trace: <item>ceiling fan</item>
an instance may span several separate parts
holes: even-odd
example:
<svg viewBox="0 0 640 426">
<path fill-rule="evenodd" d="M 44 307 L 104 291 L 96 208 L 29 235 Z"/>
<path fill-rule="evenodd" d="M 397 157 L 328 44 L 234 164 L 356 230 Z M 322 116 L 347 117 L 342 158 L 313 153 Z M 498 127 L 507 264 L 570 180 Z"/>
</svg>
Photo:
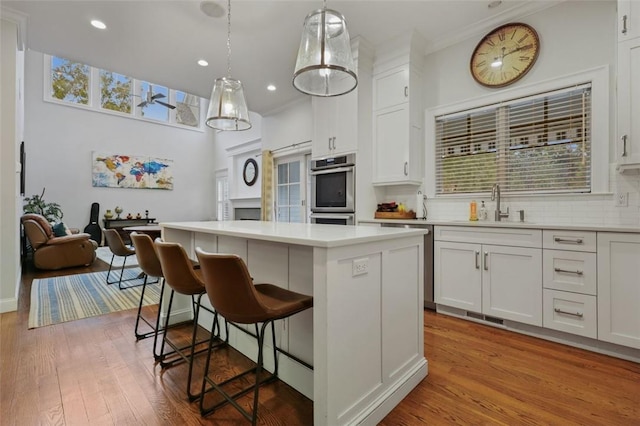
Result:
<svg viewBox="0 0 640 426">
<path fill-rule="evenodd" d="M 142 101 L 141 103 L 136 106 L 141 107 L 145 107 L 145 106 L 157 103 L 171 109 L 175 109 L 175 106 L 158 100 L 166 97 L 166 95 L 159 93 L 153 94 L 152 90 L 152 86 L 150 86 L 146 94 L 146 100 Z"/>
</svg>

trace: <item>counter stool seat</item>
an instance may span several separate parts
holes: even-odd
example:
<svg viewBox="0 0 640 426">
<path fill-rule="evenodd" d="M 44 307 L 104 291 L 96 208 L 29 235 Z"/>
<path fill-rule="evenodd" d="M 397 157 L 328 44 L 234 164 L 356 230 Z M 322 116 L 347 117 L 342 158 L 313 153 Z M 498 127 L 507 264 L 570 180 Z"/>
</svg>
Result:
<svg viewBox="0 0 640 426">
<path fill-rule="evenodd" d="M 107 285 L 109 285 L 117 283 L 120 290 L 145 284 L 146 280 L 134 285 L 125 286 L 121 285 L 125 282 L 136 280 L 140 280 L 146 277 L 140 276 L 127 279 L 123 279 L 125 269 L 127 260 L 130 256 L 135 256 L 136 252 L 134 248 L 129 247 L 125 244 L 120 235 L 115 229 L 103 229 L 103 233 L 108 246 L 112 253 L 112 256 L 106 280 Z M 110 276 L 113 269 L 113 263 L 116 255 L 124 258 L 120 271 L 118 280 L 110 281 Z"/>
<path fill-rule="evenodd" d="M 196 252 L 201 268 L 207 295 L 216 312 L 233 324 L 255 324 L 256 335 L 258 342 L 258 355 L 255 367 L 234 376 L 222 382 L 216 382 L 209 376 L 211 352 L 213 341 L 210 343 L 205 368 L 200 401 L 200 411 L 203 416 L 211 413 L 223 405 L 230 403 L 248 420 L 255 426 L 258 416 L 258 401 L 260 385 L 277 378 L 278 370 L 278 362 L 274 321 L 285 318 L 305 310 L 313 306 L 313 297 L 288 290 L 272 284 L 254 284 L 244 261 L 238 255 L 207 253 L 197 247 Z M 263 347 L 265 331 L 270 324 L 271 328 L 274 360 L 274 372 L 265 378 L 261 378 L 263 371 Z M 255 384 L 231 395 L 222 389 L 223 386 L 240 378 L 255 372 Z M 237 403 L 236 399 L 250 391 L 254 392 L 253 407 L 250 413 Z M 213 390 L 222 395 L 224 399 L 220 402 L 208 407 L 204 406 L 204 394 Z M 260 329 L 257 323 L 262 323 Z"/>
<path fill-rule="evenodd" d="M 158 334 L 162 329 L 160 324 L 162 303 L 164 294 L 165 283 L 161 265 L 153 241 L 149 235 L 140 233 L 132 232 L 130 236 L 140 268 L 145 274 L 144 281 L 141 292 L 134 331 L 136 340 L 141 340 L 153 336 L 154 340 L 153 347 L 153 353 L 156 360 L 160 360 L 160 355 L 157 351 Z M 160 294 L 155 322 L 151 322 L 142 315 L 142 309 L 145 292 L 149 277 L 155 277 L 160 284 Z M 141 320 L 151 328 L 151 331 L 143 333 L 139 330 Z"/>
<path fill-rule="evenodd" d="M 217 312 L 201 305 L 201 299 L 205 293 L 205 289 L 201 272 L 188 257 L 182 245 L 176 243 L 164 242 L 158 239 L 154 243 L 157 252 L 165 282 L 171 289 L 167 310 L 166 319 L 163 329 L 163 335 L 159 358 L 162 369 L 172 366 L 179 362 L 183 361 L 188 363 L 187 395 L 190 401 L 198 399 L 201 394 L 192 392 L 192 383 L 194 356 L 210 351 L 213 342 L 217 342 L 219 346 L 227 342 L 219 340 L 220 332 Z M 185 346 L 180 346 L 171 341 L 168 336 L 172 304 L 176 292 L 191 297 L 193 313 L 193 327 L 191 343 Z M 197 341 L 198 320 L 201 308 L 213 314 L 213 325 L 210 338 Z M 195 347 L 208 341 L 209 345 L 199 350 Z M 172 352 L 165 352 L 166 345 L 172 348 Z"/>
</svg>

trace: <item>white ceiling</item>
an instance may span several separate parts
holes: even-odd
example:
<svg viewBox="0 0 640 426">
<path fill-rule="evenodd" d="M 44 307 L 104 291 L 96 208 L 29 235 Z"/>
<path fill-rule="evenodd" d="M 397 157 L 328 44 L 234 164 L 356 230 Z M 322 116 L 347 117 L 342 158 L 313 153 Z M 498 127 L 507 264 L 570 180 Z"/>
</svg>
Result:
<svg viewBox="0 0 640 426">
<path fill-rule="evenodd" d="M 226 13 L 220 18 L 209 17 L 200 10 L 200 1 L 183 0 L 179 1 L 56 1 L 2 0 L 3 12 L 16 11 L 27 15 L 26 47 L 30 49 L 67 58 L 208 98 L 214 78 L 226 75 Z M 232 0 L 232 77 L 242 80 L 249 109 L 264 115 L 304 96 L 293 88 L 291 81 L 305 15 L 323 5 L 321 0 L 272 1 L 268 0 Z M 427 52 L 469 37 L 479 37 L 491 27 L 509 21 L 558 2 L 558 0 L 505 0 L 499 7 L 489 8 L 490 0 L 422 0 L 404 1 L 362 0 L 340 1 L 329 0 L 327 6 L 340 12 L 345 16 L 351 37 L 359 35 L 375 46 L 415 29 L 427 40 Z M 92 19 L 99 19 L 107 25 L 107 30 L 97 30 L 88 23 Z M 209 67 L 200 67 L 195 62 L 202 58 L 209 62 Z M 276 84 L 277 92 L 267 92 L 267 84 Z M 226 0 L 215 0 L 221 4 L 226 9 Z"/>
</svg>

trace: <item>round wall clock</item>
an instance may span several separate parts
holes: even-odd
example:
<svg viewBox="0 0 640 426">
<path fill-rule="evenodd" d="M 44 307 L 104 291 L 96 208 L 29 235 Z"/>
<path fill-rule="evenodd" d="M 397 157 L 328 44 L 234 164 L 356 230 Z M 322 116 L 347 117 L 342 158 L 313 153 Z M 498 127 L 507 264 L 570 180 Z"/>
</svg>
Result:
<svg viewBox="0 0 640 426">
<path fill-rule="evenodd" d="M 522 78 L 531 68 L 538 57 L 540 46 L 538 34 L 531 26 L 521 23 L 510 23 L 496 28 L 482 38 L 476 47 L 471 57 L 470 70 L 473 77 L 479 84 L 489 87 L 502 87 L 510 84 Z"/>
<path fill-rule="evenodd" d="M 258 167 L 257 163 L 254 159 L 250 158 L 245 161 L 243 169 L 243 178 L 246 185 L 251 186 L 255 184 L 257 180 L 258 176 Z"/>
</svg>

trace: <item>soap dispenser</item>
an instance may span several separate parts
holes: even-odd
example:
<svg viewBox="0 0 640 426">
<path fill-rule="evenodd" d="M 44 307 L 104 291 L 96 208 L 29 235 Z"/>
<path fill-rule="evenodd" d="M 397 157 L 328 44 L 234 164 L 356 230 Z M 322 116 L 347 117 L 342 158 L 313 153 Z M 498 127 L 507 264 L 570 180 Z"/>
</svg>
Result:
<svg viewBox="0 0 640 426">
<path fill-rule="evenodd" d="M 479 211 L 479 219 L 483 221 L 487 220 L 488 218 L 488 212 L 485 205 L 484 201 L 481 201 L 481 205 Z"/>
</svg>

